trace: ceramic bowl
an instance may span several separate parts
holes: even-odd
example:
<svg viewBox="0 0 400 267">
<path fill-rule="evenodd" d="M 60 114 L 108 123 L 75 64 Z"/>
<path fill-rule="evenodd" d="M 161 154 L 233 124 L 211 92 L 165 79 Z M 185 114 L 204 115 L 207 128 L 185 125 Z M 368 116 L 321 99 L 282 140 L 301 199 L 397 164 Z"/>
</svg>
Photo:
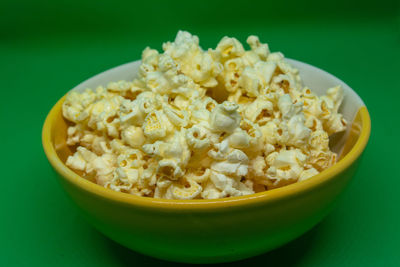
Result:
<svg viewBox="0 0 400 267">
<path fill-rule="evenodd" d="M 321 221 L 330 211 L 334 202 L 346 186 L 356 170 L 360 157 L 367 144 L 370 133 L 370 118 L 366 107 L 362 100 L 348 85 L 325 71 L 301 62 L 288 59 L 288 62 L 298 68 L 305 84 L 318 94 L 323 94 L 326 89 L 340 84 L 344 90 L 344 100 L 340 111 L 350 123 L 347 132 L 335 137 L 331 148 L 340 154 L 339 160 L 334 166 L 307 180 L 272 190 L 245 196 L 211 200 L 167 200 L 135 196 L 106 189 L 81 177 L 65 165 L 66 158 L 72 153 L 66 144 L 67 123 L 62 116 L 62 106 L 65 96 L 58 101 L 47 116 L 43 129 L 42 138 L 45 153 L 63 188 L 76 204 L 90 223 L 101 232 L 113 240 L 135 251 L 158 258 L 172 261 L 196 263 L 209 263 L 233 261 L 264 253 L 280 246 L 300 236 Z M 135 61 L 109 70 L 93 77 L 80 84 L 72 90 L 80 90 L 105 85 L 110 81 L 131 80 L 136 76 L 141 61 Z"/>
</svg>

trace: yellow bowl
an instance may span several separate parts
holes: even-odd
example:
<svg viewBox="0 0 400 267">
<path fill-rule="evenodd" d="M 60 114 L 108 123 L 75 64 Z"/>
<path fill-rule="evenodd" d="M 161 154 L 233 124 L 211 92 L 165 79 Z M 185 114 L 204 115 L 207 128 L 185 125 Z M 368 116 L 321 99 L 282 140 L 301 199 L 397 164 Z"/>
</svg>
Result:
<svg viewBox="0 0 400 267">
<path fill-rule="evenodd" d="M 139 197 L 106 189 L 79 176 L 63 163 L 71 152 L 66 144 L 67 125 L 62 116 L 62 104 L 65 97 L 59 100 L 49 113 L 44 124 L 42 138 L 44 150 L 64 189 L 78 206 L 91 224 L 111 239 L 135 251 L 162 259 L 182 262 L 201 263 L 210 263 L 232 261 L 249 257 L 266 252 L 282 245 L 296 238 L 310 229 L 328 214 L 335 200 L 343 190 L 353 175 L 360 157 L 367 144 L 370 133 L 370 119 L 367 109 L 358 95 L 344 83 L 335 77 L 313 66 L 293 60 L 287 60 L 299 69 L 305 84 L 320 95 L 328 88 L 338 85 L 343 87 L 345 96 L 341 111 L 347 120 L 353 122 L 346 133 L 335 141 L 336 145 L 335 149 L 341 153 L 340 160 L 334 166 L 307 180 L 280 188 L 247 196 L 210 200 L 169 200 Z M 129 80 L 134 78 L 141 62 L 137 61 L 123 65 L 102 73 L 78 85 L 74 90 L 80 90 L 106 84 L 110 81 L 124 79 Z"/>
</svg>

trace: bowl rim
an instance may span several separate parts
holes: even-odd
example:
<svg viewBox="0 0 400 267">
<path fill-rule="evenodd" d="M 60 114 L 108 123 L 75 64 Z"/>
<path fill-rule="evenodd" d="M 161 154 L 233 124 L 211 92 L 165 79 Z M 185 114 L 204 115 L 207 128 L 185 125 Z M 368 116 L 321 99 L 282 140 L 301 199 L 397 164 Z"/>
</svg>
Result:
<svg viewBox="0 0 400 267">
<path fill-rule="evenodd" d="M 172 200 L 138 196 L 114 191 L 101 186 L 85 179 L 67 167 L 57 155 L 56 151 L 51 141 L 52 134 L 51 131 L 53 123 L 62 108 L 62 104 L 66 96 L 65 94 L 52 108 L 48 114 L 45 120 L 42 131 L 42 144 L 46 155 L 50 163 L 55 170 L 63 179 L 87 192 L 112 201 L 132 205 L 158 209 L 182 210 L 203 209 L 211 209 L 231 207 L 272 202 L 306 192 L 332 179 L 343 172 L 355 162 L 360 157 L 366 146 L 370 135 L 371 127 L 370 115 L 365 105 L 359 108 L 358 112 L 360 117 L 362 126 L 359 137 L 351 150 L 338 162 L 331 167 L 327 169 L 307 180 L 295 183 L 271 190 L 243 196 L 215 199 Z M 299 62 L 313 67 L 327 75 L 332 76 L 345 84 L 345 83 L 333 75 L 323 70 L 309 64 L 298 61 Z M 358 97 L 362 100 L 353 89 L 349 87 Z M 114 68 L 125 65 L 124 64 Z"/>
</svg>

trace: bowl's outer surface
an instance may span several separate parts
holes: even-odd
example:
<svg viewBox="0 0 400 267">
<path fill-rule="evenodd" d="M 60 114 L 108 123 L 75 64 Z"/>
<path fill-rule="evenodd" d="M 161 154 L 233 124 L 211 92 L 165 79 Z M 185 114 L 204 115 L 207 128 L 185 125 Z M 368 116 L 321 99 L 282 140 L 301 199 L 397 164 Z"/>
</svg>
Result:
<svg viewBox="0 0 400 267">
<path fill-rule="evenodd" d="M 317 224 L 330 210 L 335 200 L 353 174 L 356 165 L 352 165 L 349 169 L 337 177 L 312 190 L 283 199 L 268 203 L 219 209 L 199 210 L 171 210 L 160 208 L 144 208 L 139 206 L 127 205 L 95 195 L 72 184 L 67 180 L 59 176 L 61 183 L 70 196 L 78 205 L 84 213 L 85 217 L 100 231 L 115 241 L 138 252 L 162 259 L 182 262 L 199 263 L 212 263 L 238 260 L 263 253 L 280 246 L 296 238 Z"/>
<path fill-rule="evenodd" d="M 129 201 L 135 196 L 112 192 L 82 179 L 64 166 L 62 162 L 69 153 L 65 144 L 66 124 L 61 115 L 61 100 L 50 113 L 44 126 L 43 139 L 45 151 L 64 189 L 80 208 L 86 218 L 100 231 L 117 242 L 141 253 L 163 259 L 182 262 L 203 263 L 223 262 L 237 260 L 266 252 L 296 238 L 317 224 L 330 210 L 335 200 L 343 190 L 355 171 L 360 156 L 368 140 L 370 128 L 369 116 L 365 107 L 361 107 L 353 127 L 353 138 L 349 138 L 348 148 L 354 147 L 343 160 L 346 164 L 337 163 L 337 170 L 328 172 L 333 175 L 320 175 L 303 182 L 256 195 L 262 196 L 259 201 L 218 202 L 218 205 L 182 205 L 177 202 L 172 202 L 167 205 L 155 202 L 150 205 L 142 205 L 143 201 Z M 117 194 L 119 198 L 107 197 L 103 193 L 105 189 L 109 195 Z"/>
</svg>

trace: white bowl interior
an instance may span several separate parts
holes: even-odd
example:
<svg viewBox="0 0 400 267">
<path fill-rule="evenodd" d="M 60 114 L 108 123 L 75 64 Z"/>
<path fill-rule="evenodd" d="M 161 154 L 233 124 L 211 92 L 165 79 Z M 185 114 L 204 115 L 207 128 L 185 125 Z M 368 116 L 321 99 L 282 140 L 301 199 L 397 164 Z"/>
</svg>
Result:
<svg viewBox="0 0 400 267">
<path fill-rule="evenodd" d="M 318 68 L 296 60 L 290 59 L 285 59 L 291 64 L 299 70 L 303 81 L 303 84 L 309 88 L 318 95 L 323 95 L 330 88 L 339 85 L 343 88 L 344 94 L 344 99 L 342 104 L 340 110 L 346 120 L 351 124 L 358 110 L 365 105 L 361 99 L 349 86 L 339 79 L 332 75 Z M 137 75 L 141 61 L 139 60 L 133 62 L 127 63 L 101 73 L 83 82 L 71 90 L 81 91 L 87 88 L 93 89 L 101 85 L 106 86 L 110 81 L 128 80 L 132 80 L 137 77 Z M 347 136 L 350 127 L 348 127 L 346 132 L 331 138 L 331 149 L 339 154 Z"/>
</svg>

